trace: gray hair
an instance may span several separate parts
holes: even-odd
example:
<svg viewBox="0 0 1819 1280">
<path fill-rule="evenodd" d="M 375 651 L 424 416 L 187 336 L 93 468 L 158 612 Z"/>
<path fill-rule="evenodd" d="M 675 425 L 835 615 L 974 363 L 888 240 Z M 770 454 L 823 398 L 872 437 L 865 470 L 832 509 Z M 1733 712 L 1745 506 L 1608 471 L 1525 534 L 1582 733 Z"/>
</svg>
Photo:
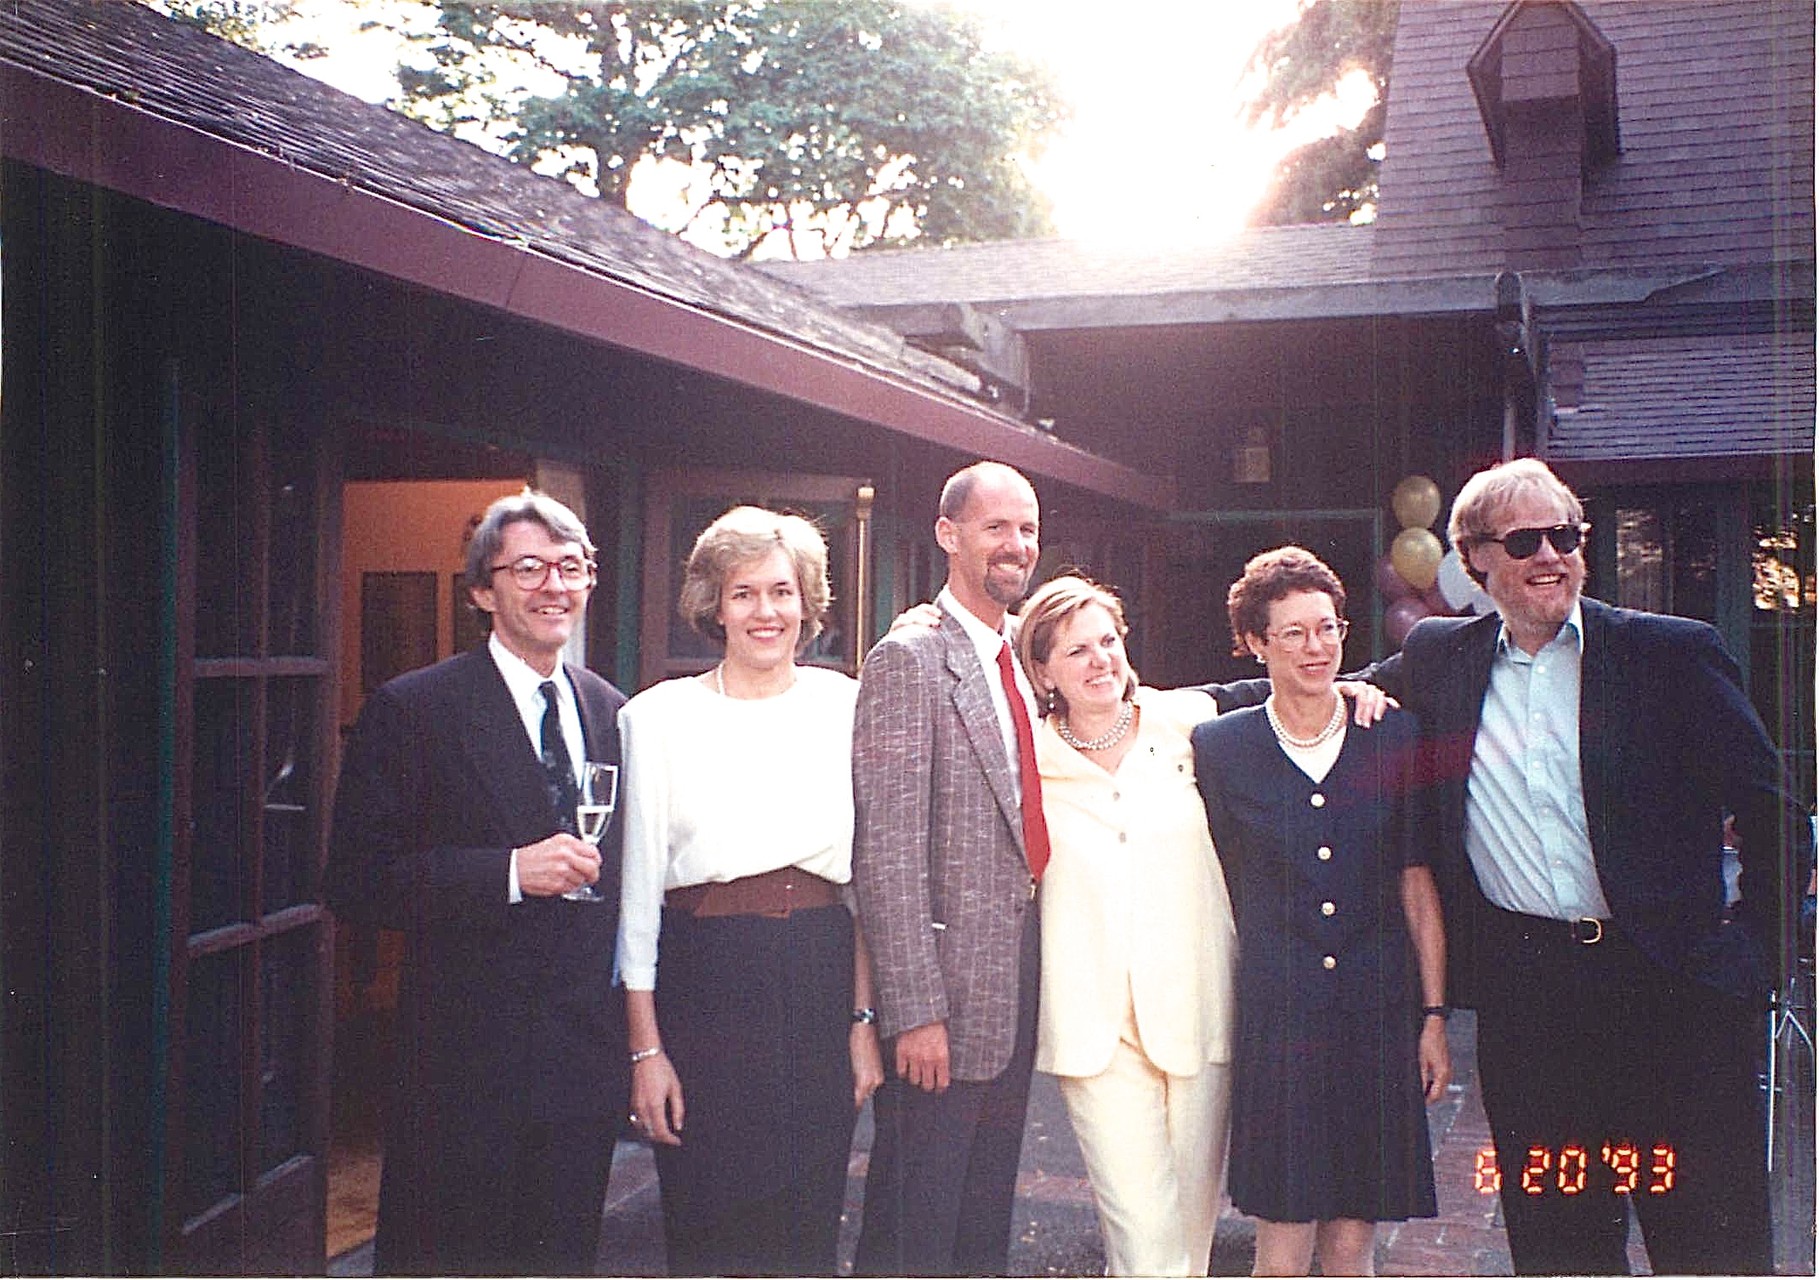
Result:
<svg viewBox="0 0 1819 1280">
<path fill-rule="evenodd" d="M 1455 498 L 1448 521 L 1448 540 L 1470 567 L 1467 552 L 1472 543 L 1496 537 L 1493 521 L 1497 514 L 1521 494 L 1538 491 L 1563 507 L 1565 523 L 1583 522 L 1584 510 L 1582 500 L 1539 459 L 1519 458 L 1478 472 L 1467 480 Z"/>
<path fill-rule="evenodd" d="M 564 504 L 527 486 L 520 493 L 499 498 L 489 505 L 473 533 L 468 546 L 465 573 L 467 585 L 475 590 L 492 587 L 494 561 L 501 551 L 507 526 L 524 522 L 539 524 L 556 541 L 578 543 L 589 561 L 595 557 L 596 549 L 579 517 Z"/>
</svg>

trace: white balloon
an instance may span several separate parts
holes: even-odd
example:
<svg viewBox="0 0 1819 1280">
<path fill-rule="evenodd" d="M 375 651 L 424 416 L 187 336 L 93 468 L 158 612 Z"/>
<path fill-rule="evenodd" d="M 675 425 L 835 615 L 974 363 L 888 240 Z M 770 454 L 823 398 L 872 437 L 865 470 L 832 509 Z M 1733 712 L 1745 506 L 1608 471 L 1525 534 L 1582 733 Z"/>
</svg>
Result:
<svg viewBox="0 0 1819 1280">
<path fill-rule="evenodd" d="M 1437 572 L 1437 584 L 1442 595 L 1455 612 L 1470 609 L 1473 614 L 1484 614 L 1494 611 L 1495 606 L 1488 596 L 1469 575 L 1456 549 L 1448 549 L 1442 559 Z"/>
</svg>

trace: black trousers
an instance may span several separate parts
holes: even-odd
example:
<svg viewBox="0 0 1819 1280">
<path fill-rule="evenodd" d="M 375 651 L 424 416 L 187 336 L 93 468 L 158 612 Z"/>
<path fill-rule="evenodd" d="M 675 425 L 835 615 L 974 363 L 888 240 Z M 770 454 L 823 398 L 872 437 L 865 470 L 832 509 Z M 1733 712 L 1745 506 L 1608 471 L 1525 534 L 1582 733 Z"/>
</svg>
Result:
<svg viewBox="0 0 1819 1280">
<path fill-rule="evenodd" d="M 656 1000 L 659 1022 L 668 1054 L 681 1080 L 686 1115 L 681 1147 L 655 1147 L 670 1275 L 833 1275 L 854 1123 L 849 1037 L 852 1011 L 854 936 L 851 915 L 837 904 L 782 917 L 742 916 L 696 919 L 685 912 L 664 909 Z"/>
<path fill-rule="evenodd" d="M 1501 1197 L 1514 1269 L 1519 1274 L 1628 1274 L 1625 1244 L 1631 1205 L 1639 1216 L 1651 1266 L 1656 1274 L 1766 1274 L 1773 1270 L 1762 1099 L 1756 1073 L 1759 1009 L 1663 969 L 1612 928 L 1593 946 L 1574 941 L 1565 924 L 1484 908 L 1479 954 L 1487 958 L 1478 1013 L 1478 1059 L 1485 1106 L 1497 1152 Z"/>
<path fill-rule="evenodd" d="M 929 1093 L 896 1077 L 892 1071 L 894 1046 L 885 1046 L 886 1083 L 874 1097 L 875 1130 L 855 1272 L 867 1276 L 999 1276 L 1007 1274 L 1013 1201 L 1035 1051 L 1039 953 L 1037 912 L 1026 911 L 1019 961 L 1019 1005 L 1015 1049 L 1005 1070 L 989 1081 L 953 1081 L 944 1093 Z"/>
<path fill-rule="evenodd" d="M 611 1110 L 559 1120 L 524 1119 L 493 1131 L 463 1129 L 430 1151 L 389 1139 L 382 1166 L 380 1208 L 374 1255 L 375 1275 L 575 1276 L 596 1273 L 603 1209 L 619 1105 Z"/>
</svg>

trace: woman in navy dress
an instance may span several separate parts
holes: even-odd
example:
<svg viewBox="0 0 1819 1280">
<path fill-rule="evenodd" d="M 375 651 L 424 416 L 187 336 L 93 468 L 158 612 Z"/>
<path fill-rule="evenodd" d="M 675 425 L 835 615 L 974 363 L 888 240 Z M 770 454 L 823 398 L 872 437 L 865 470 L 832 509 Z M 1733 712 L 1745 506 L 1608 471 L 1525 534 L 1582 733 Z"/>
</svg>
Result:
<svg viewBox="0 0 1819 1280">
<path fill-rule="evenodd" d="M 1324 1274 L 1370 1275 L 1376 1222 L 1436 1215 L 1425 1105 L 1440 1098 L 1451 1073 L 1445 1033 L 1444 945 L 1438 896 L 1415 835 L 1417 731 L 1413 716 L 1396 710 L 1368 730 L 1347 725 L 1345 704 L 1334 687 L 1346 630 L 1343 586 L 1329 568 L 1305 549 L 1285 547 L 1253 557 L 1227 597 L 1236 651 L 1253 653 L 1267 667 L 1272 692 L 1265 704 L 1208 721 L 1192 734 L 1197 778 L 1231 891 L 1239 938 L 1230 1193 L 1237 1208 L 1258 1218 L 1255 1275 L 1307 1275 L 1317 1252 Z"/>
</svg>

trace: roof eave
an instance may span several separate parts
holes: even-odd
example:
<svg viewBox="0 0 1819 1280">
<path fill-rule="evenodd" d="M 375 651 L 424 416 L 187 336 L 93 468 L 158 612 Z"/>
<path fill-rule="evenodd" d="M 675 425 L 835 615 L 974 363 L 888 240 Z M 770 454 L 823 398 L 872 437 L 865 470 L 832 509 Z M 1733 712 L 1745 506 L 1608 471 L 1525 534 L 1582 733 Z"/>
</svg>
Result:
<svg viewBox="0 0 1819 1280">
<path fill-rule="evenodd" d="M 426 211 L 126 103 L 10 64 L 0 63 L 0 154 L 69 177 L 500 311 L 872 423 L 884 429 L 969 454 L 996 458 L 1037 475 L 1151 510 L 1171 510 L 1176 503 L 1173 479 L 1148 475 L 1055 439 L 1036 429 L 846 356 L 839 356 L 628 282 L 556 260 L 532 246 L 488 236 Z"/>
</svg>

